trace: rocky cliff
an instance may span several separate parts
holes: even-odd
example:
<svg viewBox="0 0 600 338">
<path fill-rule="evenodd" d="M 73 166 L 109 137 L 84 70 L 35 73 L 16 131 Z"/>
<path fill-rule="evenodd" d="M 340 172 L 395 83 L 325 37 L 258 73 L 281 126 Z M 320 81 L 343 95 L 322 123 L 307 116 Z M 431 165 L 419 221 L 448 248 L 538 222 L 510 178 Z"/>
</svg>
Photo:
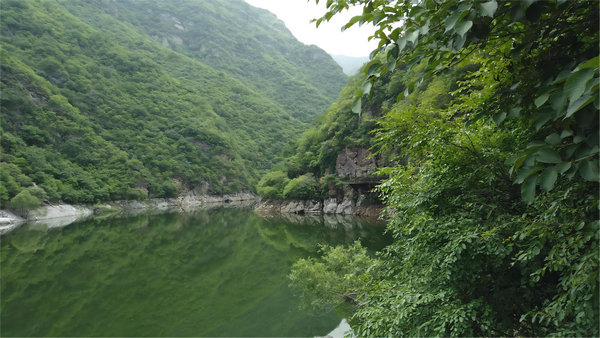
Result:
<svg viewBox="0 0 600 338">
<path fill-rule="evenodd" d="M 376 159 L 368 149 L 355 147 L 347 147 L 338 153 L 336 161 L 336 172 L 338 177 L 351 181 L 355 183 L 376 181 L 377 179 L 373 175 L 377 168 Z"/>
<path fill-rule="evenodd" d="M 356 147 L 346 147 L 338 153 L 336 161 L 336 175 L 344 183 L 340 188 L 331 185 L 325 194 L 327 197 L 323 199 L 297 200 L 267 200 L 258 205 L 256 209 L 259 212 L 275 212 L 299 214 L 338 214 L 351 215 L 378 216 L 382 208 L 381 204 L 378 200 L 376 194 L 371 191 L 378 182 L 380 178 L 373 175 L 377 168 L 376 159 L 368 149 Z"/>
</svg>

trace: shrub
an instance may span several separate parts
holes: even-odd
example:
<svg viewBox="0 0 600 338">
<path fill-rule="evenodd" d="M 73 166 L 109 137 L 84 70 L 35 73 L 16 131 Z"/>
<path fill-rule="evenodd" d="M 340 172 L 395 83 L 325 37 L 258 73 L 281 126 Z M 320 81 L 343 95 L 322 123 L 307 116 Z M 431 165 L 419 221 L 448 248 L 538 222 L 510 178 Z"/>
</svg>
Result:
<svg viewBox="0 0 600 338">
<path fill-rule="evenodd" d="M 283 197 L 287 199 L 311 199 L 320 197 L 318 191 L 317 181 L 314 178 L 312 174 L 305 174 L 289 181 L 283 190 Z"/>
<path fill-rule="evenodd" d="M 11 199 L 10 206 L 15 209 L 20 211 L 24 211 L 33 209 L 41 205 L 41 200 L 35 196 L 31 194 L 30 190 L 23 190 Z"/>
<path fill-rule="evenodd" d="M 284 189 L 290 180 L 287 176 L 287 174 L 282 171 L 277 170 L 273 170 L 264 175 L 259 182 L 257 186 L 257 191 L 259 195 L 269 199 L 280 199 L 284 198 L 283 193 Z"/>
</svg>

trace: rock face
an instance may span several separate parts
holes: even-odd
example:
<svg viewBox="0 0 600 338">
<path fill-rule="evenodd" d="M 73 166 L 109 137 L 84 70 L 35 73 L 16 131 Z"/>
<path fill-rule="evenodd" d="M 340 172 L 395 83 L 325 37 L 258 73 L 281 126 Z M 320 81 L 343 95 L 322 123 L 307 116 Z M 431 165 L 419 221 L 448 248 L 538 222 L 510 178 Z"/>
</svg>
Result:
<svg viewBox="0 0 600 338">
<path fill-rule="evenodd" d="M 366 148 L 347 147 L 339 152 L 336 161 L 336 170 L 338 177 L 352 180 L 357 182 L 374 180 L 372 174 L 377 170 L 377 163 L 373 157 L 371 157 L 372 153 Z"/>
<path fill-rule="evenodd" d="M 87 217 L 93 214 L 93 210 L 91 208 L 80 206 L 76 206 L 65 204 L 60 204 L 58 205 L 46 205 L 31 211 L 27 214 L 27 219 L 31 221 L 45 220 L 47 219 L 64 218 L 62 217 L 78 219 Z"/>
<path fill-rule="evenodd" d="M 341 188 L 330 187 L 325 200 L 268 200 L 263 202 L 256 207 L 256 211 L 263 213 L 272 212 L 290 214 L 321 214 L 356 215 L 376 217 L 380 214 L 383 206 L 376 201 L 377 199 L 372 192 L 373 187 L 379 182 L 380 177 L 372 176 L 377 168 L 377 163 L 368 149 L 356 147 L 347 147 L 338 153 L 336 161 L 336 172 L 337 176 L 348 183 Z M 370 198 L 371 202 L 364 202 Z"/>
<path fill-rule="evenodd" d="M 22 218 L 10 212 L 2 210 L 0 210 L 0 235 L 11 231 L 17 227 L 21 224 L 25 222 L 26 221 Z"/>
<path fill-rule="evenodd" d="M 260 213 L 273 213 L 296 214 L 330 214 L 353 215 L 376 217 L 381 213 L 382 206 L 377 204 L 365 205 L 350 199 L 342 199 L 338 201 L 336 198 L 328 198 L 323 201 L 317 200 L 270 200 L 264 201 L 258 205 L 255 210 Z"/>
</svg>

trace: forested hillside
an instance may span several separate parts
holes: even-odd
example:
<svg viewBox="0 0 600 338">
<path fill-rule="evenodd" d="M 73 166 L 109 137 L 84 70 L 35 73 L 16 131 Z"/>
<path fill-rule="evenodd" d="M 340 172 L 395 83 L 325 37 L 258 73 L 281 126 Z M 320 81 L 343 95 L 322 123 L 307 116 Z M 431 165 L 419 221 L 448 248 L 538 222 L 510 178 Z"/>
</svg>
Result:
<svg viewBox="0 0 600 338">
<path fill-rule="evenodd" d="M 1 8 L 1 143 L 2 147 L 0 197 L 1 204 L 21 208 L 33 207 L 42 200 L 88 203 L 106 200 L 175 196 L 181 189 L 200 189 L 208 193 L 224 193 L 252 189 L 261 171 L 272 166 L 284 146 L 300 132 L 305 124 L 293 116 L 308 120 L 316 114 L 316 104 L 334 99 L 335 88 L 324 94 L 309 83 L 324 84 L 312 76 L 298 77 L 298 73 L 309 74 L 313 71 L 328 74 L 339 82 L 345 77 L 333 60 L 309 65 L 282 59 L 268 66 L 276 73 L 285 72 L 295 91 L 293 95 L 311 103 L 297 110 L 286 104 L 291 98 L 290 93 L 282 94 L 281 103 L 269 97 L 271 89 L 267 90 L 258 85 L 248 85 L 253 79 L 252 73 L 237 74 L 233 69 L 211 67 L 205 58 L 169 49 L 141 29 L 111 10 L 113 5 L 136 18 L 135 10 L 151 9 L 129 2 L 61 1 L 1 1 Z M 194 14 L 206 12 L 206 7 L 224 13 L 231 5 L 253 12 L 242 1 L 180 2 L 179 19 L 189 26 L 196 22 Z M 296 53 L 320 56 L 326 53 L 288 41 L 290 34 L 282 38 L 282 28 L 273 27 L 274 17 L 270 16 L 260 31 L 263 38 L 288 42 Z M 215 32 L 225 28 L 230 39 L 244 41 L 258 50 L 263 42 L 244 38 L 248 32 L 230 27 L 217 20 L 198 23 L 198 29 Z M 244 69 L 243 63 L 262 62 L 266 60 L 234 50 L 222 51 L 216 54 L 220 62 Z M 204 36 L 206 46 L 218 44 L 220 40 L 210 40 L 211 34 Z M 258 28 L 261 20 L 252 21 Z"/>
<path fill-rule="evenodd" d="M 302 137 L 283 163 L 262 178 L 258 188 L 265 195 L 277 192 L 284 198 L 291 182 L 302 177 L 313 185 L 313 198 L 320 198 L 317 188 L 332 171 L 332 155 L 346 145 L 368 146 L 383 159 L 376 174 L 383 178 L 376 190 L 385 204 L 389 230 L 395 241 L 376 257 L 371 257 L 357 244 L 349 248 L 324 248 L 322 257 L 298 260 L 290 276 L 291 282 L 314 305 L 351 303 L 355 312 L 351 322 L 357 336 L 598 336 L 599 332 L 599 162 L 599 3 L 595 1 L 398 1 L 393 7 L 385 0 L 327 1 L 328 12 L 317 23 L 343 12 L 351 3 L 363 6 L 363 12 L 346 25 L 374 23 L 380 47 L 323 119 Z"/>
<path fill-rule="evenodd" d="M 140 33 L 148 35 L 170 49 L 200 61 L 214 68 L 225 72 L 240 80 L 248 87 L 277 103 L 299 120 L 309 122 L 335 100 L 346 81 L 338 66 L 328 54 L 316 46 L 307 46 L 296 40 L 282 22 L 266 10 L 255 8 L 240 0 L 231 1 L 215 0 L 193 1 L 120 1 L 112 0 L 79 7 L 75 2 L 63 1 L 64 6 L 81 19 L 103 30 L 110 30 L 110 22 L 99 23 L 96 18 L 98 12 L 104 11 L 120 21 L 133 25 Z"/>
</svg>

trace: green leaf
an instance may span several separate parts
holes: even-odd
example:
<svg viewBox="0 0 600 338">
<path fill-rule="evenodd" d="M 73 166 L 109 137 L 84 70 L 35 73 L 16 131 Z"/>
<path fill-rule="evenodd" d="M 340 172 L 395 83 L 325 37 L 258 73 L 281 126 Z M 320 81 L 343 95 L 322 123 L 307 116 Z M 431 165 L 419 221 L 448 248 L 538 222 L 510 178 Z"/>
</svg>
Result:
<svg viewBox="0 0 600 338">
<path fill-rule="evenodd" d="M 560 135 L 561 139 L 563 139 L 572 135 L 573 135 L 573 132 L 570 130 L 563 130 Z"/>
<path fill-rule="evenodd" d="M 458 35 L 463 36 L 466 34 L 473 25 L 473 22 L 470 20 L 465 20 L 467 21 L 462 21 L 457 24 L 456 23 L 455 30 L 457 34 L 458 32 Z"/>
<path fill-rule="evenodd" d="M 558 90 L 560 91 L 553 93 L 550 99 L 550 103 L 554 111 L 557 112 L 562 113 L 565 107 L 567 101 L 567 97 L 564 94 L 562 90 Z"/>
<path fill-rule="evenodd" d="M 347 24 L 342 27 L 342 32 L 354 25 L 357 22 L 363 17 L 359 15 L 357 16 L 355 16 L 350 19 Z"/>
<path fill-rule="evenodd" d="M 445 32 L 447 32 L 453 29 L 457 21 L 461 15 L 462 14 L 459 10 L 455 11 L 447 18 L 446 17 L 445 26 Z"/>
<path fill-rule="evenodd" d="M 426 35 L 429 31 L 430 27 L 429 29 L 429 22 L 427 22 L 427 23 L 419 28 L 419 31 L 421 35 Z"/>
<path fill-rule="evenodd" d="M 373 60 L 367 64 L 366 73 L 367 77 L 370 77 L 375 75 L 379 73 L 378 72 L 380 65 L 380 61 L 378 60 Z"/>
<path fill-rule="evenodd" d="M 535 123 L 534 125 L 537 132 L 540 128 L 554 117 L 554 115 L 551 111 L 545 110 L 535 115 Z"/>
<path fill-rule="evenodd" d="M 534 101 L 535 105 L 539 108 L 541 106 L 547 101 L 550 96 L 548 93 L 545 93 L 537 97 Z"/>
<path fill-rule="evenodd" d="M 574 154 L 575 160 L 580 160 L 584 158 L 588 157 L 592 155 L 597 154 L 599 149 L 598 144 L 594 144 L 593 146 L 589 146 L 588 144 L 582 144 L 582 145 Z"/>
<path fill-rule="evenodd" d="M 582 69 L 572 73 L 567 79 L 564 86 L 564 91 L 568 96 L 570 103 L 576 100 L 582 96 L 585 90 L 587 82 L 593 77 L 594 73 L 594 69 Z"/>
<path fill-rule="evenodd" d="M 593 101 L 594 98 L 590 95 L 586 95 L 581 97 L 580 97 L 575 101 L 570 103 L 567 109 L 567 114 L 566 112 L 565 118 L 567 118 L 571 117 L 574 113 L 578 111 Z"/>
<path fill-rule="evenodd" d="M 397 44 L 400 51 L 401 51 L 405 48 L 406 44 L 406 36 L 403 36 L 399 38 L 396 43 Z"/>
<path fill-rule="evenodd" d="M 497 125 L 500 125 L 505 119 L 507 115 L 506 112 L 502 112 L 493 115 L 492 118 Z"/>
<path fill-rule="evenodd" d="M 552 145 L 556 145 L 561 143 L 562 139 L 557 133 L 552 133 L 554 134 L 549 135 L 545 138 L 545 142 L 548 144 Z"/>
<path fill-rule="evenodd" d="M 406 95 L 405 91 L 402 91 L 402 93 L 401 91 L 397 97 L 396 102 L 398 102 L 403 99 Z"/>
<path fill-rule="evenodd" d="M 520 116 L 521 112 L 521 108 L 519 107 L 514 107 L 510 109 L 509 112 L 508 116 L 512 118 L 514 118 Z"/>
<path fill-rule="evenodd" d="M 498 7 L 497 1 L 493 0 L 492 1 L 481 3 L 479 5 L 479 11 L 482 16 L 484 16 L 493 17 L 493 16 L 496 11 Z"/>
<path fill-rule="evenodd" d="M 363 95 L 364 94 L 369 94 L 371 90 L 372 86 L 372 85 L 371 81 L 367 80 L 363 83 L 362 88 Z"/>
<path fill-rule="evenodd" d="M 398 57 L 399 49 L 397 44 L 396 43 L 392 43 L 386 47 L 386 51 L 388 58 L 390 57 L 394 58 L 394 59 Z M 388 61 L 389 63 L 389 60 Z"/>
<path fill-rule="evenodd" d="M 519 168 L 524 162 L 527 158 L 528 154 L 527 153 L 518 157 L 514 160 L 514 166 L 515 168 Z"/>
<path fill-rule="evenodd" d="M 536 159 L 538 162 L 547 163 L 558 163 L 562 162 L 562 160 L 558 152 L 555 151 L 555 150 L 548 147 L 543 147 L 545 148 L 541 148 L 536 151 Z"/>
<path fill-rule="evenodd" d="M 522 200 L 528 205 L 532 203 L 535 197 L 535 191 L 536 183 L 538 175 L 537 174 L 527 178 L 521 187 L 521 192 Z"/>
<path fill-rule="evenodd" d="M 543 169 L 542 167 L 531 167 L 527 166 L 520 169 L 516 179 L 514 183 L 521 184 L 526 179 L 537 172 Z"/>
<path fill-rule="evenodd" d="M 359 97 L 355 99 L 352 106 L 352 112 L 360 115 L 361 113 L 362 98 L 360 97 Z"/>
<path fill-rule="evenodd" d="M 419 31 L 417 29 L 406 34 L 406 38 L 408 42 L 415 43 L 418 39 L 419 35 Z"/>
<path fill-rule="evenodd" d="M 590 160 L 588 161 L 582 161 L 579 167 L 579 172 L 582 177 L 583 178 L 587 181 L 597 182 L 600 181 L 599 171 L 598 166 L 598 162 L 595 160 Z"/>
<path fill-rule="evenodd" d="M 556 167 L 558 171 L 561 175 L 571 168 L 572 164 L 571 162 L 563 162 L 558 164 L 554 167 Z"/>
<path fill-rule="evenodd" d="M 556 167 L 552 166 L 545 169 L 541 175 L 539 177 L 539 182 L 540 186 L 544 191 L 549 192 L 553 188 L 556 181 L 558 175 L 558 171 Z"/>
<path fill-rule="evenodd" d="M 586 69 L 591 68 L 595 69 L 599 67 L 600 66 L 599 62 L 600 58 L 599 56 L 597 56 L 593 58 L 584 63 L 577 68 L 582 69 Z"/>
</svg>

